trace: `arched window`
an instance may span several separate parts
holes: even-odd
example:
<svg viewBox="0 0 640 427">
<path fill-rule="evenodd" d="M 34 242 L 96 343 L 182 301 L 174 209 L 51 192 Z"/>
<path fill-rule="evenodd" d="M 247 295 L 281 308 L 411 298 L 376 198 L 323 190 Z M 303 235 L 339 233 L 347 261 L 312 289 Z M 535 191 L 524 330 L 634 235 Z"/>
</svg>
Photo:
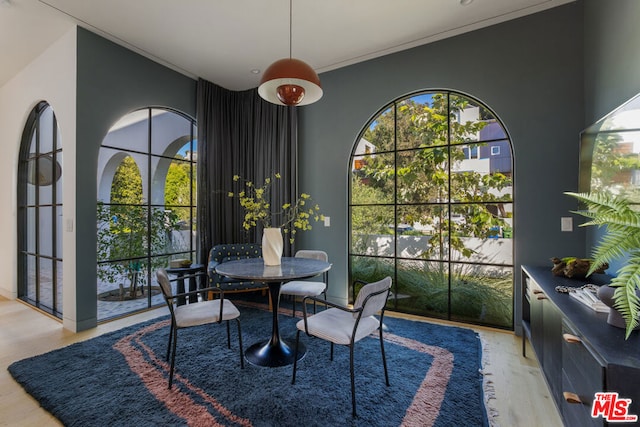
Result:
<svg viewBox="0 0 640 427">
<path fill-rule="evenodd" d="M 62 149 L 56 117 L 48 103 L 42 101 L 32 110 L 24 129 L 21 144 L 18 174 L 18 297 L 23 300 L 57 317 L 62 318 L 63 309 L 62 302 L 63 277 L 62 256 Z"/>
<path fill-rule="evenodd" d="M 169 267 L 170 260 L 181 259 L 195 260 L 196 243 L 195 239 L 196 179 L 196 132 L 195 121 L 176 112 L 158 108 L 147 108 L 130 113 L 116 123 L 104 139 L 100 151 L 98 163 L 97 245 L 98 267 L 98 321 L 145 309 L 164 303 L 158 287 L 152 286 L 154 270 L 160 267 Z"/>
<path fill-rule="evenodd" d="M 513 325 L 513 208 L 513 165 L 510 140 L 503 124 L 487 106 L 470 96 L 450 91 L 442 90 L 417 93 L 394 101 L 380 110 L 363 129 L 352 152 L 350 182 L 350 252 L 349 269 L 351 280 L 375 281 L 389 274 L 395 280 L 390 307 L 397 311 L 511 329 Z"/>
</svg>

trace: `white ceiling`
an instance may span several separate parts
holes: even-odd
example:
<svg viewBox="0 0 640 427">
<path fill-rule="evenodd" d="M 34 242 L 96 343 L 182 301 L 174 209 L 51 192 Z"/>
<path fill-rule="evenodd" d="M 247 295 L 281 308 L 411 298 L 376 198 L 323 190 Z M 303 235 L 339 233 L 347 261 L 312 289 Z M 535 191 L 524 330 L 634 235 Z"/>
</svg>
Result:
<svg viewBox="0 0 640 427">
<path fill-rule="evenodd" d="M 0 0 L 0 87 L 73 26 L 77 24 L 191 77 L 201 77 L 231 90 L 243 90 L 258 86 L 260 75 L 252 70 L 263 70 L 277 59 L 289 56 L 289 0 Z M 464 7 L 459 0 L 293 0 L 292 55 L 307 62 L 319 73 L 466 32 L 568 3 L 575 0 L 476 0 Z"/>
</svg>

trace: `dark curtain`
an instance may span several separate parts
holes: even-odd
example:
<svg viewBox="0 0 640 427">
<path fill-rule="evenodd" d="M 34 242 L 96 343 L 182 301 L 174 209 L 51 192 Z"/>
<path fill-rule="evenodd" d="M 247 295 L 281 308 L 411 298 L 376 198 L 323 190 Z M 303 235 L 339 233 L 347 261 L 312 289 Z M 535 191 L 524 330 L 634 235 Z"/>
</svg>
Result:
<svg viewBox="0 0 640 427">
<path fill-rule="evenodd" d="M 227 243 L 261 243 L 262 228 L 243 229 L 243 212 L 237 199 L 228 197 L 228 192 L 237 188 L 233 181 L 233 176 L 238 175 L 259 185 L 268 177 L 277 172 L 282 176 L 278 186 L 273 184 L 271 205 L 276 206 L 295 201 L 297 191 L 297 108 L 274 105 L 261 99 L 256 89 L 240 92 L 230 91 L 200 78 L 197 85 L 198 152 L 197 165 L 197 225 L 199 236 L 199 262 L 206 263 L 208 252 L 213 245 Z M 293 250 L 292 246 L 285 237 L 284 256 L 290 256 Z"/>
</svg>

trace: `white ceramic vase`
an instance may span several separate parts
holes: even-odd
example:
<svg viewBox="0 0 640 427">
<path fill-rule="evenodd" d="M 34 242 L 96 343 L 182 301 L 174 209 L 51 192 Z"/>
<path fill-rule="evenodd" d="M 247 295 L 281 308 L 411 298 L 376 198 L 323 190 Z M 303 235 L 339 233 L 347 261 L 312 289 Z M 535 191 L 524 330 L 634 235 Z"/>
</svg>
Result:
<svg viewBox="0 0 640 427">
<path fill-rule="evenodd" d="M 265 266 L 276 266 L 281 265 L 281 259 L 283 251 L 283 236 L 280 228 L 266 228 L 263 230 L 262 245 L 262 253 Z"/>
</svg>

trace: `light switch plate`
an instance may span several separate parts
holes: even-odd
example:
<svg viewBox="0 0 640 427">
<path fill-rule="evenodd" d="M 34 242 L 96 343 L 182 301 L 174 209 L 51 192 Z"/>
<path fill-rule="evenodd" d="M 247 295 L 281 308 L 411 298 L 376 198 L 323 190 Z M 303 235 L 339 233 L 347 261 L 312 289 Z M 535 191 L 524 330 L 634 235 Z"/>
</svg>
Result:
<svg viewBox="0 0 640 427">
<path fill-rule="evenodd" d="M 330 218 L 329 216 L 325 216 L 324 219 L 324 226 L 326 227 L 330 227 Z"/>
<path fill-rule="evenodd" d="M 561 220 L 561 231 L 565 232 L 569 232 L 573 231 L 573 218 L 571 217 L 562 217 Z"/>
</svg>

